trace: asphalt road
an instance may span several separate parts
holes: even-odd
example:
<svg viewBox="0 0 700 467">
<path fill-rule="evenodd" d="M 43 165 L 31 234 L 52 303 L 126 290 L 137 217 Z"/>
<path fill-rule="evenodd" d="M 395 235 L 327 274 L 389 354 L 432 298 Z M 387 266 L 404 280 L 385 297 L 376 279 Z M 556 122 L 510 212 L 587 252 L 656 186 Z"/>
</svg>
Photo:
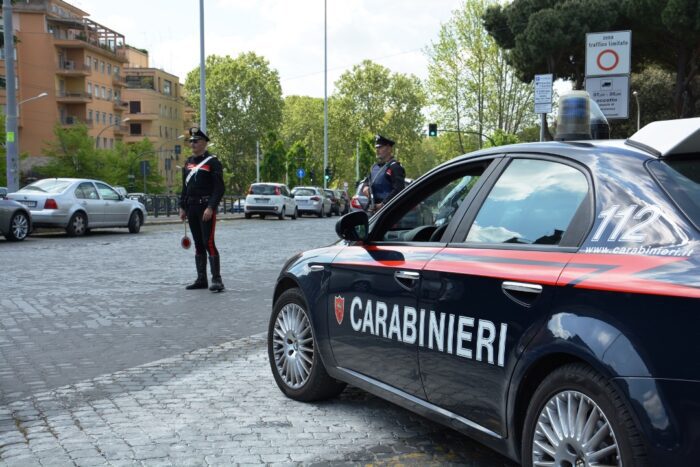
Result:
<svg viewBox="0 0 700 467">
<path fill-rule="evenodd" d="M 274 384 L 264 346 L 274 282 L 285 260 L 298 251 L 335 242 L 334 225 L 337 219 L 304 218 L 296 220 L 231 220 L 219 222 L 216 233 L 226 291 L 220 294 L 183 289 L 195 276 L 193 250 L 181 250 L 182 224 L 146 225 L 137 236 L 120 229 L 94 232 L 84 238 L 67 238 L 63 232 L 43 232 L 17 244 L 0 240 L 0 445 L 0 465 L 204 465 L 259 464 L 385 465 L 389 464 L 511 466 L 508 460 L 452 431 L 351 387 L 333 401 L 317 404 L 299 404 L 284 397 Z"/>
</svg>

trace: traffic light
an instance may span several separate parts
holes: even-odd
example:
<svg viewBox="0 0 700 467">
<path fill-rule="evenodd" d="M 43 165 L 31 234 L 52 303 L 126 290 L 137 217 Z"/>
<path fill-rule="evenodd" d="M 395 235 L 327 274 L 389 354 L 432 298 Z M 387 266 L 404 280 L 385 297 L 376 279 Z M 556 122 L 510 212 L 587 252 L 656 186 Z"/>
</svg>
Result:
<svg viewBox="0 0 700 467">
<path fill-rule="evenodd" d="M 330 166 L 327 166 L 325 170 L 325 180 L 328 181 L 331 179 L 332 174 Z"/>
<path fill-rule="evenodd" d="M 438 133 L 437 123 L 429 123 L 428 128 L 428 136 L 432 137 L 436 137 Z"/>
</svg>

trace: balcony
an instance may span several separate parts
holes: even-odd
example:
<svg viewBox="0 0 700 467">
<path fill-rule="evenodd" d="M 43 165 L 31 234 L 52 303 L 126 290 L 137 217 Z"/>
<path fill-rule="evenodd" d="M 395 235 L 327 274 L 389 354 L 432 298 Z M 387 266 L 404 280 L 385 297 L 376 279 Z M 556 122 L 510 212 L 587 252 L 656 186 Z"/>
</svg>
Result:
<svg viewBox="0 0 700 467">
<path fill-rule="evenodd" d="M 112 79 L 112 84 L 115 86 L 123 87 L 127 87 L 127 83 L 123 77 L 119 74 L 113 74 Z"/>
<path fill-rule="evenodd" d="M 114 110 L 121 111 L 127 111 L 129 106 L 128 102 L 124 102 L 120 100 L 115 99 L 113 102 L 113 106 Z"/>
<path fill-rule="evenodd" d="M 117 125 L 113 127 L 113 132 L 115 136 L 120 135 L 118 136 L 122 136 L 129 133 L 129 127 L 126 125 Z"/>
<path fill-rule="evenodd" d="M 137 121 L 153 121 L 158 119 L 159 115 L 156 113 L 142 113 L 138 112 L 140 113 L 128 113 L 127 117 L 132 121 L 136 122 Z"/>
<path fill-rule="evenodd" d="M 82 63 L 71 61 L 65 61 L 62 63 L 60 63 L 58 69 L 56 73 L 61 76 L 71 77 L 88 76 L 91 74 L 91 69 L 87 66 Z"/>
<path fill-rule="evenodd" d="M 85 92 L 76 92 L 58 91 L 56 94 L 56 99 L 58 103 L 72 104 L 79 103 L 90 103 L 93 99 L 92 94 Z"/>
</svg>

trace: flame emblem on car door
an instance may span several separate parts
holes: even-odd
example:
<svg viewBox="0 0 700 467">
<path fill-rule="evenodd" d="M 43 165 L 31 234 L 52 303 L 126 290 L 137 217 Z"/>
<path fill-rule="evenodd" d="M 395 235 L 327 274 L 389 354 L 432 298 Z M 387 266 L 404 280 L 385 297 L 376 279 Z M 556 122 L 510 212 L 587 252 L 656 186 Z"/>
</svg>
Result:
<svg viewBox="0 0 700 467">
<path fill-rule="evenodd" d="M 342 322 L 344 317 L 344 304 L 345 300 L 344 297 L 340 296 L 336 296 L 335 299 L 335 314 L 336 320 L 339 325 L 343 323 Z"/>
</svg>

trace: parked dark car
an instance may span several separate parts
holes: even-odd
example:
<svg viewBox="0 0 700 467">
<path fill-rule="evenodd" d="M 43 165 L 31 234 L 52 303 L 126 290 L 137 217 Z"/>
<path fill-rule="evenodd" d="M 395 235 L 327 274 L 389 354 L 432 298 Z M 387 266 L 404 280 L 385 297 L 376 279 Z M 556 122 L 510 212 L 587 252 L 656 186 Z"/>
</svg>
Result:
<svg viewBox="0 0 700 467">
<path fill-rule="evenodd" d="M 22 241 L 28 236 L 32 229 L 32 218 L 29 209 L 22 204 L 12 200 L 6 199 L 0 197 L 0 232 L 7 240 L 14 241 Z"/>
<path fill-rule="evenodd" d="M 347 191 L 339 189 L 334 191 L 339 203 L 340 214 L 343 215 L 348 213 L 350 209 L 350 200 Z"/>
<path fill-rule="evenodd" d="M 365 211 L 352 212 L 337 221 L 338 243 L 295 255 L 286 262 L 275 286 L 268 332 L 268 357 L 276 384 L 287 397 L 306 402 L 334 398 L 350 384 L 460 431 L 526 466 L 692 466 L 700 459 L 700 234 L 700 118 L 652 122 L 627 140 L 580 140 L 519 144 L 482 150 L 450 160 L 415 181 L 369 219 Z M 419 204 L 432 215 L 414 215 Z"/>
<path fill-rule="evenodd" d="M 331 189 L 324 189 L 326 196 L 330 199 L 331 203 L 331 214 L 340 215 L 341 213 L 340 201 L 336 195 L 335 191 Z"/>
</svg>

